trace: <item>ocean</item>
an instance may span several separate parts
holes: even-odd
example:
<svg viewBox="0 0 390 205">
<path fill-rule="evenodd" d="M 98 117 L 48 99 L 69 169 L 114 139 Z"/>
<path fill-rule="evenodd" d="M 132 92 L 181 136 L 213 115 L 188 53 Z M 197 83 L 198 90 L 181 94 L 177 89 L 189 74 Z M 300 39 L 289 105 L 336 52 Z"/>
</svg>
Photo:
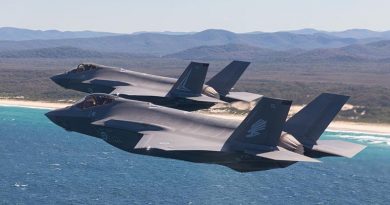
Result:
<svg viewBox="0 0 390 205">
<path fill-rule="evenodd" d="M 322 158 L 323 163 L 296 163 L 288 168 L 246 173 L 240 173 L 218 165 L 198 164 L 174 160 L 142 156 L 128 153 L 115 148 L 101 140 L 81 134 L 66 131 L 50 122 L 43 114 L 48 110 L 10 107 L 0 107 L 0 204 L 390 204 L 390 136 L 343 132 L 326 132 L 321 139 L 339 139 L 368 145 L 368 147 L 352 159 L 333 157 Z"/>
</svg>

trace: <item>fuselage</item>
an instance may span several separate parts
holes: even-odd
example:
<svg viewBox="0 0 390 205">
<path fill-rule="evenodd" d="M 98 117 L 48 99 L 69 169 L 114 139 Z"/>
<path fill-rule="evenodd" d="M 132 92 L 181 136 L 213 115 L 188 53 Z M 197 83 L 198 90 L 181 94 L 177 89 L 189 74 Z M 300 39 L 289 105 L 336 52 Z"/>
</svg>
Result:
<svg viewBox="0 0 390 205">
<path fill-rule="evenodd" d="M 109 104 L 83 109 L 76 105 L 50 112 L 47 115 L 52 121 L 69 131 L 73 131 L 96 137 L 104 140 L 108 143 L 118 148 L 133 153 L 168 158 L 183 160 L 193 162 L 218 164 L 227 166 L 238 171 L 246 171 L 263 170 L 288 166 L 293 162 L 276 161 L 254 156 L 243 152 L 227 152 L 205 151 L 166 151 L 158 149 L 133 149 L 143 136 L 141 133 L 129 131 L 128 129 L 115 129 L 105 126 L 95 125 L 92 123 L 104 119 L 120 119 L 165 129 L 174 129 L 175 133 L 181 133 L 184 139 L 195 132 L 197 138 L 201 138 L 211 144 L 216 143 L 222 144 L 226 142 L 235 129 L 241 123 L 238 121 L 221 119 L 203 115 L 154 105 L 149 103 L 116 98 L 115 101 Z"/>
<path fill-rule="evenodd" d="M 142 88 L 154 89 L 160 91 L 164 92 L 168 92 L 169 90 L 176 81 L 176 79 L 132 71 L 113 67 L 101 66 L 95 66 L 97 67 L 86 70 L 82 70 L 78 71 L 77 69 L 61 74 L 52 77 L 52 80 L 58 84 L 68 89 L 72 89 L 77 90 L 82 92 L 95 93 L 108 93 L 116 86 L 134 86 Z M 105 92 L 99 92 L 101 91 L 107 91 Z"/>
<path fill-rule="evenodd" d="M 80 69 L 78 68 L 68 72 L 54 76 L 51 79 L 59 85 L 65 88 L 88 93 L 97 93 L 116 94 L 124 98 L 129 99 L 148 102 L 164 106 L 171 107 L 178 109 L 190 111 L 209 108 L 215 104 L 215 102 L 204 102 L 185 98 L 173 97 L 167 97 L 167 95 L 177 80 L 177 79 L 154 75 L 127 70 L 120 68 L 112 67 L 90 64 L 86 64 L 84 69 Z M 219 100 L 219 94 L 210 87 L 206 85 L 203 85 L 203 94 Z M 128 91 L 126 92 L 115 90 L 121 88 Z"/>
</svg>

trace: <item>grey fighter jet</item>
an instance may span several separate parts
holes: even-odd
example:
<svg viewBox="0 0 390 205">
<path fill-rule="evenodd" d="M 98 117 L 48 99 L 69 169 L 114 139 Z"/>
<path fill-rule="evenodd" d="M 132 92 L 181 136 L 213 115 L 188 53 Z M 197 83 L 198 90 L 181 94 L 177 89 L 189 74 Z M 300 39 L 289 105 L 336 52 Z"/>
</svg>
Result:
<svg viewBox="0 0 390 205">
<path fill-rule="evenodd" d="M 318 160 L 304 155 L 303 146 L 290 134 L 282 133 L 283 128 L 286 129 L 286 118 L 292 101 L 267 98 L 263 97 L 245 119 L 241 122 L 212 117 L 208 116 L 155 105 L 151 103 L 125 99 L 105 94 L 92 94 L 74 105 L 66 108 L 49 112 L 45 115 L 52 121 L 65 129 L 97 137 L 120 149 L 132 153 L 183 160 L 192 162 L 217 164 L 226 166 L 240 172 L 257 171 L 285 167 L 298 162 L 318 162 Z M 353 149 L 354 154 L 360 152 L 365 146 L 352 144 L 360 149 Z"/>
<path fill-rule="evenodd" d="M 353 143 L 336 140 L 318 140 L 323 132 L 340 110 L 349 97 L 335 94 L 325 93 L 319 96 L 292 117 L 285 122 L 291 101 L 280 100 L 268 98 L 262 98 L 256 106 L 249 114 L 243 122 L 222 119 L 155 105 L 150 103 L 125 99 L 105 94 L 97 94 L 89 95 L 73 106 L 49 112 L 45 115 L 55 123 L 65 129 L 101 138 L 112 145 L 128 152 L 147 155 L 177 159 L 193 162 L 220 164 L 241 172 L 263 170 L 287 166 L 299 161 L 312 162 L 318 162 L 313 158 L 328 156 L 341 156 L 351 158 L 364 149 L 365 146 Z"/>
<path fill-rule="evenodd" d="M 222 119 L 159 106 L 150 103 L 130 100 L 104 94 L 93 94 L 72 106 L 47 113 L 47 117 L 58 125 L 70 131 L 74 131 L 100 138 L 120 149 L 133 153 L 162 157 L 184 160 L 194 162 L 220 164 L 241 172 L 263 170 L 287 166 L 299 161 L 318 162 L 313 158 L 328 156 L 342 156 L 351 158 L 364 149 L 363 145 L 335 140 L 319 140 L 320 136 L 348 99 L 347 96 L 325 93 L 319 96 L 286 122 L 285 121 L 291 102 L 289 101 L 266 98 L 262 98 L 256 106 L 249 114 L 243 122 Z"/>
<path fill-rule="evenodd" d="M 231 92 L 231 90 L 239 78 L 248 66 L 250 62 L 233 61 L 204 85 L 208 64 L 191 62 L 179 79 L 170 78 L 142 73 L 136 72 L 114 67 L 110 67 L 94 64 L 81 64 L 75 69 L 66 73 L 54 76 L 51 79 L 59 85 L 65 88 L 90 93 L 101 93 L 114 94 L 124 98 L 129 99 L 151 102 L 155 104 L 186 110 L 195 110 L 208 108 L 217 103 L 225 102 L 242 101 L 250 102 L 259 99 L 262 95 L 244 92 Z M 173 91 L 172 87 L 177 89 Z"/>
</svg>

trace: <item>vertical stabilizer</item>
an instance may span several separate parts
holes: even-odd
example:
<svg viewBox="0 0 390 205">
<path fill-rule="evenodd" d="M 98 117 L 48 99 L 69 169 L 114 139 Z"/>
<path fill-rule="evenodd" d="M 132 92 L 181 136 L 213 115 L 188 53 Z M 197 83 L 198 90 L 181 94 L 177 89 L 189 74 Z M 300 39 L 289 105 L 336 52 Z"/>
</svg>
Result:
<svg viewBox="0 0 390 205">
<path fill-rule="evenodd" d="M 221 71 L 209 80 L 206 84 L 210 86 L 216 90 L 219 94 L 219 95 L 223 96 L 227 95 L 236 83 L 246 69 L 249 65 L 250 64 L 249 62 L 239 61 L 233 61 Z"/>
<path fill-rule="evenodd" d="M 331 122 L 336 116 L 346 102 L 349 98 L 349 96 L 337 95 L 338 94 L 323 93 L 316 98 L 288 120 L 285 125 L 284 131 L 292 135 L 301 143 L 306 147 L 310 147 L 314 145 Z"/>
<path fill-rule="evenodd" d="M 193 97 L 200 96 L 202 92 L 203 86 L 207 72 L 209 64 L 203 63 L 191 62 L 189 65 L 173 86 L 171 90 L 169 92 L 167 96 L 172 97 Z"/>
<path fill-rule="evenodd" d="M 287 100 L 275 99 L 263 97 L 256 106 L 233 133 L 227 142 L 233 144 L 236 142 L 247 144 L 260 145 L 272 147 L 276 147 L 278 145 L 282 130 L 292 102 Z"/>
</svg>

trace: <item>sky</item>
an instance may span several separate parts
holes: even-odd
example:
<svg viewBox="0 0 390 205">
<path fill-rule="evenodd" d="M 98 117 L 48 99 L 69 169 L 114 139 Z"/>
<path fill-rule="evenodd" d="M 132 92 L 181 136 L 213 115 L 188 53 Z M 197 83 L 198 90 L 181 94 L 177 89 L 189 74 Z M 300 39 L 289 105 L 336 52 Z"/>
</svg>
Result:
<svg viewBox="0 0 390 205">
<path fill-rule="evenodd" d="M 0 0 L 0 27 L 15 27 L 42 30 L 55 29 L 65 31 L 91 30 L 124 33 L 129 33 L 141 31 L 180 31 L 185 32 L 209 29 L 224 29 L 236 32 L 266 31 L 264 32 L 310 28 L 332 31 L 337 31 L 355 28 L 363 28 L 380 31 L 390 30 L 390 1 L 386 0 L 110 0 L 66 0 L 62 1 L 52 0 Z"/>
</svg>

